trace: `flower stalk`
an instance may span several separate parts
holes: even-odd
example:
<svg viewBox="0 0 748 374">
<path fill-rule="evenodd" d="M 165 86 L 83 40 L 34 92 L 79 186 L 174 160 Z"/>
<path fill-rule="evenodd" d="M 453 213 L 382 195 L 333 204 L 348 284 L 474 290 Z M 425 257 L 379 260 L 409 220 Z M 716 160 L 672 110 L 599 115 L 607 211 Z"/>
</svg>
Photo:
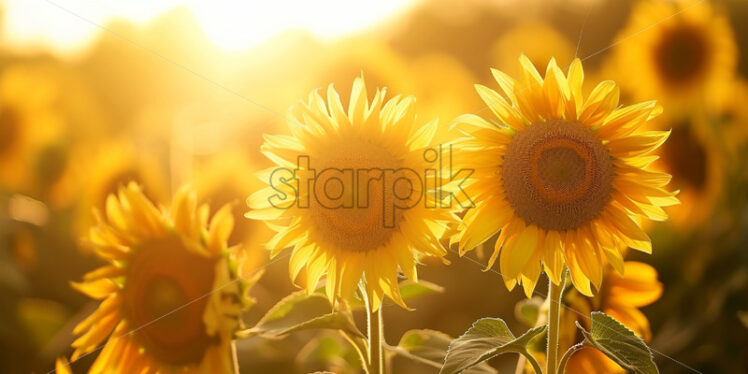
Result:
<svg viewBox="0 0 748 374">
<path fill-rule="evenodd" d="M 383 329 L 382 310 L 381 305 L 377 311 L 373 311 L 369 302 L 366 303 L 367 315 L 367 325 L 369 344 L 369 353 L 368 374 L 384 374 L 385 372 L 384 368 L 383 349 L 384 342 L 383 335 Z"/>
<path fill-rule="evenodd" d="M 557 374 L 557 372 L 560 320 L 561 296 L 566 280 L 565 270 L 564 274 L 559 284 L 554 284 L 549 278 L 549 292 L 548 296 L 549 300 L 548 315 L 548 330 L 546 374 Z"/>
<path fill-rule="evenodd" d="M 581 342 L 569 348 L 564 354 L 561 359 L 560 363 L 558 367 L 558 372 L 559 374 L 563 374 L 565 371 L 566 366 L 571 356 L 575 353 L 585 347 L 584 342 Z"/>
<path fill-rule="evenodd" d="M 240 373 L 240 369 L 238 359 L 238 355 L 236 346 L 236 342 L 235 340 L 231 342 L 231 350 L 232 362 L 233 372 L 234 374 L 238 374 Z"/>
</svg>

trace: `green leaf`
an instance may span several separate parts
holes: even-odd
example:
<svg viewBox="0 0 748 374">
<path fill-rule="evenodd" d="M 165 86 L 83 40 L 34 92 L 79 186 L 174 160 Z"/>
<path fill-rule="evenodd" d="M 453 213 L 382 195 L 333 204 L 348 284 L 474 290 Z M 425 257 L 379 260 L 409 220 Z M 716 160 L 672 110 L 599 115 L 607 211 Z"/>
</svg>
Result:
<svg viewBox="0 0 748 374">
<path fill-rule="evenodd" d="M 270 309 L 254 327 L 237 333 L 242 337 L 246 337 L 254 335 L 261 335 L 265 337 L 280 337 L 295 332 L 312 329 L 328 329 L 341 330 L 355 336 L 363 337 L 364 336 L 357 328 L 350 313 L 346 311 L 334 311 L 326 296 L 318 293 L 308 294 L 303 290 L 292 294 L 283 299 Z"/>
<path fill-rule="evenodd" d="M 428 281 L 420 281 L 416 282 L 407 278 L 399 283 L 400 292 L 403 300 L 407 302 L 407 301 L 416 299 L 420 297 L 444 292 L 444 287 Z M 356 310 L 365 308 L 365 305 L 363 301 L 359 299 L 354 299 L 349 302 L 349 306 L 352 310 Z"/>
<path fill-rule="evenodd" d="M 305 369 L 322 367 L 334 372 L 345 373 L 359 373 L 362 366 L 359 356 L 352 346 L 338 334 L 334 332 L 323 332 L 310 339 L 300 350 L 295 360 Z"/>
<path fill-rule="evenodd" d="M 523 299 L 515 305 L 515 315 L 517 319 L 526 325 L 531 327 L 536 326 L 539 318 L 541 314 L 541 309 L 544 303 L 543 299 L 538 297 L 534 297 L 531 299 Z"/>
<path fill-rule="evenodd" d="M 403 334 L 395 352 L 400 355 L 418 361 L 436 368 L 441 368 L 445 358 L 452 337 L 442 332 L 438 331 L 422 329 L 423 330 L 410 330 Z M 498 372 L 485 363 L 483 363 L 468 370 L 466 373 L 477 374 L 494 374 Z"/>
<path fill-rule="evenodd" d="M 413 280 L 405 280 L 399 283 L 401 297 L 402 295 L 403 300 L 412 300 L 420 297 L 439 293 L 443 293 L 445 287 L 426 281 L 422 280 L 418 282 L 414 282 Z"/>
<path fill-rule="evenodd" d="M 50 300 L 31 298 L 24 298 L 18 301 L 17 307 L 19 323 L 26 331 L 27 336 L 34 342 L 37 347 L 44 347 L 49 343 L 65 324 L 69 314 L 68 310 L 61 304 Z"/>
<path fill-rule="evenodd" d="M 653 360 L 652 352 L 642 339 L 637 336 L 629 329 L 611 316 L 601 312 L 591 312 L 591 318 L 592 322 L 591 331 L 586 331 L 577 321 L 577 326 L 582 332 L 587 343 L 593 347 L 599 350 L 624 368 L 640 374 L 658 374 L 659 372 Z"/>
<path fill-rule="evenodd" d="M 433 362 L 439 363 L 443 362 L 447 350 L 452 338 L 448 335 L 439 331 L 429 330 L 410 330 L 403 334 L 397 347 L 403 348 L 404 351 L 412 355 L 426 359 Z"/>
<path fill-rule="evenodd" d="M 513 335 L 504 321 L 498 318 L 483 318 L 476 321 L 466 333 L 450 343 L 444 365 L 441 370 L 440 374 L 455 374 L 477 365 L 497 355 L 508 352 L 526 353 L 526 345 L 534 338 L 544 333 L 546 329 L 545 325 L 529 329 L 518 338 Z"/>
</svg>

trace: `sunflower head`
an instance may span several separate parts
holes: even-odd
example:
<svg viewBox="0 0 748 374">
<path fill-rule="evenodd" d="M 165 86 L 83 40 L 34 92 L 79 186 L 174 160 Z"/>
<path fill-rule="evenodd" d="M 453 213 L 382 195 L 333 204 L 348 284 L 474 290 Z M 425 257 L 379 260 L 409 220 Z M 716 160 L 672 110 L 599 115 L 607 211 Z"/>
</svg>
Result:
<svg viewBox="0 0 748 374">
<path fill-rule="evenodd" d="M 671 223 L 678 229 L 689 230 L 702 224 L 712 215 L 725 187 L 725 179 L 727 172 L 727 165 L 724 151 L 725 147 L 708 123 L 708 119 L 703 116 L 692 115 L 667 119 L 657 125 L 671 127 L 671 134 L 668 140 L 663 146 L 661 157 L 653 166 L 673 176 L 672 185 L 680 191 L 679 198 L 682 204 L 668 209 L 672 218 Z"/>
<path fill-rule="evenodd" d="M 536 67 L 544 67 L 551 58 L 555 58 L 558 64 L 566 66 L 571 62 L 574 56 L 574 45 L 562 34 L 552 26 L 547 23 L 535 21 L 521 23 L 502 33 L 491 48 L 491 60 L 497 68 L 510 74 L 515 74 L 521 71 L 516 59 L 517 55 L 524 53 Z"/>
<path fill-rule="evenodd" d="M 466 134 L 459 142 L 455 163 L 458 168 L 471 168 L 475 170 L 466 192 L 475 200 L 477 206 L 466 213 L 454 240 L 459 241 L 461 254 L 500 232 L 489 267 L 500 257 L 500 269 L 509 288 L 521 282 L 529 297 L 543 269 L 555 284 L 559 282 L 564 265 L 570 269 L 573 283 L 583 294 L 592 295 L 590 283 L 599 289 L 602 279 L 603 263 L 610 262 L 622 273 L 623 265 L 620 249 L 626 245 L 647 252 L 651 251 L 650 240 L 637 223 L 639 217 L 662 220 L 667 217 L 661 207 L 677 203 L 675 193 L 665 190 L 671 176 L 648 170 L 648 165 L 658 157 L 651 153 L 662 144 L 669 135 L 669 131 L 644 131 L 640 127 L 659 114 L 660 109 L 653 101 L 626 107 L 619 107 L 619 90 L 613 81 L 605 81 L 596 86 L 588 96 L 582 93 L 584 73 L 579 59 L 573 62 L 565 75 L 552 58 L 543 77 L 524 54 L 520 59 L 522 71 L 519 81 L 496 69 L 492 72 L 501 89 L 501 93 L 477 84 L 477 91 L 496 117 L 489 120 L 471 114 L 458 117 L 454 124 Z"/>
<path fill-rule="evenodd" d="M 706 1 L 675 0 L 670 2 L 658 1 L 639 1 L 633 8 L 629 23 L 621 32 L 619 40 L 636 36 L 637 42 L 617 44 L 612 61 L 613 71 L 619 78 L 624 87 L 638 98 L 659 97 L 671 112 L 677 109 L 690 110 L 695 104 L 711 106 L 718 105 L 726 99 L 724 87 L 731 82 L 737 62 L 737 48 L 728 18 L 718 6 Z"/>
<path fill-rule="evenodd" d="M 479 105 L 479 99 L 474 97 L 470 83 L 476 79 L 472 73 L 463 63 L 453 56 L 443 53 L 431 53 L 419 57 L 413 60 L 408 67 L 408 74 L 412 76 L 415 83 L 415 95 L 418 99 L 419 113 L 429 118 L 454 118 L 464 107 L 475 107 Z M 453 134 L 449 133 L 447 126 L 440 126 L 435 137 L 435 142 L 445 141 L 454 138 Z"/>
<path fill-rule="evenodd" d="M 373 307 L 377 309 L 385 294 L 404 307 L 398 288 L 398 272 L 416 280 L 416 261 L 425 256 L 444 257 L 445 251 L 438 241 L 452 215 L 449 210 L 438 207 L 433 193 L 417 174 L 431 167 L 424 154 L 436 130 L 436 121 L 421 125 L 415 113 L 413 98 L 397 96 L 386 101 L 384 89 L 378 90 L 369 102 L 363 78 L 354 80 L 347 112 L 331 84 L 324 99 L 316 90 L 310 95 L 309 100 L 292 109 L 291 136 L 267 136 L 263 152 L 279 166 L 261 175 L 271 186 L 250 196 L 248 218 L 275 221 L 271 226 L 278 232 L 268 244 L 272 257 L 286 247 L 293 247 L 290 262 L 290 275 L 294 281 L 302 275 L 302 283 L 311 293 L 322 276 L 326 274 L 325 288 L 332 302 L 339 296 L 349 298 L 361 282 Z M 274 201 L 284 196 L 285 201 Z"/>
<path fill-rule="evenodd" d="M 152 201 L 162 201 L 168 196 L 169 186 L 158 161 L 146 153 L 134 148 L 132 144 L 118 141 L 104 142 L 95 148 L 80 147 L 75 151 L 73 160 L 75 187 L 81 191 L 75 224 L 77 232 L 83 235 L 93 223 L 90 209 L 104 209 L 109 196 L 118 193 L 119 189 L 126 186 L 131 182 L 135 182 L 139 185 L 144 187 L 143 193 Z M 85 181 L 82 185 L 77 181 Z"/>
<path fill-rule="evenodd" d="M 230 349 L 231 334 L 238 326 L 238 317 L 242 306 L 240 287 L 237 283 L 228 258 L 227 240 L 234 225 L 229 206 L 224 206 L 210 220 L 207 206 L 197 207 L 196 193 L 185 187 L 177 193 L 170 209 L 157 209 L 143 194 L 136 184 L 132 183 L 107 198 L 105 216 L 97 216 L 97 225 L 92 228 L 87 240 L 94 252 L 108 263 L 104 266 L 85 275 L 82 283 L 73 283 L 74 288 L 95 299 L 102 300 L 97 310 L 77 326 L 74 332 L 81 335 L 74 343 L 73 360 L 104 346 L 92 369 L 116 369 L 120 372 L 185 370 L 189 372 L 231 372 Z"/>
<path fill-rule="evenodd" d="M 56 181 L 65 165 L 63 156 L 53 161 L 60 163 L 53 168 L 49 168 L 50 164 L 44 162 L 44 153 L 52 148 L 64 138 L 65 124 L 62 114 L 57 106 L 60 95 L 58 72 L 44 66 L 13 65 L 5 67 L 0 75 L 0 187 L 29 192 L 35 184 L 46 186 Z"/>
<path fill-rule="evenodd" d="M 406 59 L 387 43 L 380 39 L 361 36 L 341 41 L 339 44 L 333 45 L 325 52 L 319 54 L 320 60 L 316 62 L 316 71 L 313 75 L 314 79 L 309 87 L 323 87 L 329 83 L 339 87 L 348 85 L 352 77 L 360 75 L 362 71 L 366 71 L 366 79 L 372 87 L 388 87 L 399 92 L 405 91 L 410 92 L 415 89 L 415 80 L 409 69 Z M 349 101 L 349 91 L 339 91 L 342 102 Z"/>
</svg>

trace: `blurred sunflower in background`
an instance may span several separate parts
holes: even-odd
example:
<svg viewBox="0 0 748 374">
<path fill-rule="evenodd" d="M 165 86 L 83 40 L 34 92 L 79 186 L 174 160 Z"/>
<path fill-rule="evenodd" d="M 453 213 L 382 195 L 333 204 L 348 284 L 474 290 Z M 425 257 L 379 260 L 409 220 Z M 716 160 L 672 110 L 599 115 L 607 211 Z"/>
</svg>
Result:
<svg viewBox="0 0 748 374">
<path fill-rule="evenodd" d="M 232 373 L 231 345 L 232 333 L 237 328 L 242 307 L 241 290 L 229 263 L 227 242 L 233 227 L 233 218 L 229 206 L 223 206 L 209 221 L 209 209 L 206 204 L 198 207 L 196 194 L 189 187 L 178 190 L 170 208 L 160 210 L 147 199 L 137 184 L 131 183 L 107 198 L 105 216 L 99 216 L 87 239 L 88 244 L 107 264 L 85 275 L 83 281 L 72 286 L 93 299 L 102 300 L 96 311 L 76 326 L 73 333 L 81 335 L 72 344 L 75 350 L 70 358 L 74 361 L 85 355 L 101 350 L 90 372 L 171 372 Z"/>
<path fill-rule="evenodd" d="M 516 57 L 524 53 L 537 69 L 541 70 L 545 68 L 550 60 L 554 58 L 560 67 L 565 68 L 569 66 L 575 56 L 574 46 L 567 38 L 546 22 L 536 21 L 523 22 L 506 31 L 493 45 L 490 50 L 492 66 L 512 76 L 520 76 L 522 72 L 517 63 Z"/>
<path fill-rule="evenodd" d="M 651 171 L 648 165 L 658 157 L 651 154 L 668 138 L 669 131 L 644 131 L 640 128 L 660 113 L 659 107 L 652 101 L 626 107 L 619 107 L 619 90 L 613 81 L 603 81 L 585 98 L 582 92 L 584 73 L 578 58 L 571 65 L 566 76 L 552 59 L 543 78 L 525 55 L 520 58 L 523 73 L 519 82 L 498 70 L 491 70 L 503 93 L 476 84 L 478 93 L 496 117 L 490 122 L 472 113 L 458 117 L 454 124 L 463 130 L 466 137 L 457 141 L 456 167 L 475 169 L 465 193 L 475 200 L 476 206 L 465 214 L 454 241 L 458 241 L 461 255 L 500 232 L 487 268 L 491 267 L 499 256 L 501 274 L 509 290 L 520 282 L 529 298 L 543 268 L 554 284 L 560 284 L 564 263 L 569 268 L 574 286 L 584 295 L 592 296 L 591 282 L 598 291 L 602 283 L 604 264 L 608 261 L 623 275 L 623 260 L 620 250 L 624 245 L 651 254 L 651 241 L 636 221 L 640 217 L 660 221 L 667 217 L 662 207 L 677 204 L 676 194 L 665 189 L 671 177 L 664 173 Z"/>
<path fill-rule="evenodd" d="M 374 36 L 358 36 L 345 39 L 333 44 L 327 45 L 321 48 L 318 59 L 312 60 L 311 64 L 315 68 L 314 80 L 309 89 L 323 88 L 330 83 L 338 87 L 344 87 L 349 85 L 350 77 L 358 76 L 364 73 L 370 85 L 376 87 L 387 87 L 395 91 L 410 94 L 414 92 L 415 85 L 405 59 L 382 39 Z M 340 99 L 344 102 L 349 100 L 349 92 L 340 92 Z"/>
<path fill-rule="evenodd" d="M 710 124 L 717 135 L 713 137 L 716 142 L 723 143 L 728 157 L 733 160 L 739 160 L 741 151 L 748 142 L 748 104 L 748 82 L 742 80 L 734 82 L 730 87 L 728 97 L 711 116 Z"/>
<path fill-rule="evenodd" d="M 109 195 L 118 193 L 119 189 L 133 181 L 144 188 L 144 192 L 152 201 L 165 201 L 170 191 L 167 175 L 158 158 L 140 150 L 132 143 L 125 141 L 112 140 L 93 147 L 80 147 L 74 156 L 75 173 L 78 181 L 86 181 L 79 187 L 80 199 L 77 208 L 75 227 L 78 233 L 83 234 L 93 222 L 92 209 L 104 209 Z"/>
<path fill-rule="evenodd" d="M 267 253 L 262 246 L 272 237 L 272 231 L 265 225 L 257 221 L 245 219 L 242 210 L 237 207 L 243 202 L 241 197 L 259 189 L 264 185 L 256 175 L 258 168 L 250 163 L 247 155 L 237 150 L 232 150 L 219 153 L 196 165 L 192 173 L 191 182 L 198 195 L 211 210 L 218 210 L 221 206 L 229 205 L 237 209 L 232 209 L 235 225 L 228 241 L 232 243 L 241 243 L 245 250 L 237 252 L 237 256 L 241 259 L 239 274 L 249 273 L 263 264 L 267 261 Z"/>
<path fill-rule="evenodd" d="M 447 121 L 455 117 L 466 108 L 480 108 L 480 102 L 472 92 L 471 85 L 476 79 L 472 73 L 457 59 L 447 54 L 435 53 L 429 53 L 410 60 L 408 68 L 409 73 L 412 77 L 416 86 L 414 95 L 418 98 L 419 112 L 426 118 L 437 118 L 441 121 Z M 440 126 L 437 130 L 434 141 L 436 143 L 446 143 L 455 137 L 448 126 Z"/>
<path fill-rule="evenodd" d="M 674 119 L 670 116 L 665 116 L 654 123 L 654 127 L 662 129 L 669 128 L 671 132 L 669 139 L 662 147 L 661 158 L 653 163 L 652 167 L 672 175 L 672 187 L 680 191 L 679 196 L 681 204 L 673 206 L 667 208 L 673 225 L 681 229 L 689 229 L 700 225 L 711 216 L 720 199 L 725 180 L 726 168 L 724 151 L 711 133 L 706 118 L 699 116 L 684 116 Z"/>
<path fill-rule="evenodd" d="M 726 98 L 726 87 L 732 82 L 737 62 L 737 50 L 732 29 L 728 19 L 720 5 L 709 1 L 658 1 L 644 0 L 637 3 L 633 8 L 627 25 L 619 34 L 611 60 L 613 77 L 621 84 L 623 89 L 633 94 L 636 100 L 659 99 L 669 112 L 686 111 L 696 108 L 713 107 Z M 630 42 L 621 42 L 629 38 L 636 38 Z"/>
<path fill-rule="evenodd" d="M 304 156 L 308 165 L 300 165 L 292 179 L 319 172 L 312 186 L 283 186 L 283 200 L 272 202 L 279 186 L 270 179 L 272 170 L 267 171 L 263 179 L 277 185 L 256 192 L 247 201 L 250 209 L 247 218 L 271 221 L 277 233 L 267 246 L 273 258 L 289 245 L 293 248 L 289 264 L 291 278 L 295 280 L 304 268 L 306 272 L 302 285 L 310 292 L 314 291 L 321 276 L 326 275 L 325 287 L 328 298 L 333 302 L 338 298 L 350 299 L 361 282 L 373 312 L 378 310 L 385 296 L 406 308 L 398 287 L 398 273 L 402 272 L 407 278 L 417 280 L 416 263 L 423 257 L 443 257 L 447 253 L 439 241 L 453 217 L 449 210 L 440 208 L 439 201 L 419 183 L 399 183 L 387 188 L 384 183 L 363 183 L 365 191 L 354 191 L 353 179 L 337 176 L 339 183 L 329 184 L 320 179 L 323 173 L 336 170 L 354 170 L 359 181 L 362 173 L 370 181 L 378 178 L 376 170 L 426 170 L 430 164 L 424 160 L 424 151 L 430 145 L 437 126 L 436 120 L 423 124 L 415 113 L 415 98 L 397 96 L 386 101 L 386 89 L 378 89 L 370 102 L 361 76 L 353 81 L 347 113 L 333 84 L 328 87 L 326 101 L 316 90 L 310 94 L 308 101 L 293 108 L 294 120 L 288 123 L 292 135 L 267 135 L 262 151 L 279 166 L 294 169 Z M 395 208 L 394 199 L 405 199 L 408 209 Z M 349 205 L 335 207 L 340 201 L 349 201 Z"/>
<path fill-rule="evenodd" d="M 0 188 L 29 193 L 35 192 L 39 159 L 46 147 L 57 142 L 65 133 L 64 118 L 56 108 L 59 91 L 52 78 L 52 67 L 40 65 L 18 65 L 6 66 L 0 75 Z M 61 170 L 49 170 L 58 176 Z M 53 181 L 57 178 L 48 178 Z"/>
</svg>

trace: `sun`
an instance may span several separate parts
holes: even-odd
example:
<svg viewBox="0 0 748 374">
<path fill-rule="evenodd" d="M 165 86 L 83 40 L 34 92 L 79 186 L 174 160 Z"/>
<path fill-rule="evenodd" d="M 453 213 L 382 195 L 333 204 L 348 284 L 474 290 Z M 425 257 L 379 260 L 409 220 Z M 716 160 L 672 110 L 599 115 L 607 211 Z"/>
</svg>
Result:
<svg viewBox="0 0 748 374">
<path fill-rule="evenodd" d="M 187 187 L 179 190 L 170 209 L 157 209 L 145 196 L 137 184 L 131 183 L 107 199 L 105 217 L 98 216 L 98 223 L 91 230 L 86 242 L 107 264 L 85 275 L 83 282 L 72 284 L 75 288 L 90 297 L 102 301 L 97 309 L 75 327 L 74 333 L 80 335 L 73 343 L 72 361 L 103 347 L 92 367 L 92 372 L 111 372 L 116 373 L 147 372 L 224 373 L 232 372 L 231 337 L 239 322 L 239 314 L 243 306 L 241 287 L 230 264 L 227 240 L 234 224 L 228 205 L 220 209 L 208 223 L 208 206 L 198 207 L 195 193 Z"/>
<path fill-rule="evenodd" d="M 271 186 L 257 192 L 248 198 L 248 218 L 267 220 L 277 233 L 267 246 L 273 257 L 287 247 L 293 247 L 288 270 L 293 281 L 299 278 L 309 292 L 313 292 L 324 275 L 327 295 L 334 303 L 339 297 L 350 299 L 360 283 L 365 290 L 372 309 L 377 311 L 385 295 L 406 308 L 399 292 L 398 273 L 417 280 L 416 264 L 423 257 L 442 257 L 447 253 L 439 241 L 455 218 L 450 209 L 441 207 L 427 186 L 412 178 L 395 178 L 388 184 L 386 174 L 390 172 L 403 176 L 409 171 L 422 171 L 432 167 L 423 156 L 436 131 L 436 120 L 420 126 L 416 115 L 414 98 L 397 96 L 386 101 L 384 89 L 378 90 L 369 102 L 363 78 L 356 78 L 353 84 L 347 113 L 343 108 L 338 94 L 330 84 L 326 100 L 315 90 L 308 100 L 292 109 L 293 118 L 289 125 L 292 136 L 266 136 L 263 152 L 279 166 L 262 174 Z M 279 190 L 271 178 L 274 170 L 297 168 L 289 177 L 294 182 Z M 283 202 L 273 202 L 280 192 L 287 197 Z M 310 181 L 309 174 L 317 177 Z"/>
<path fill-rule="evenodd" d="M 459 251 L 463 254 L 499 233 L 488 268 L 499 258 L 501 274 L 510 290 L 520 282 L 529 298 L 543 269 L 555 284 L 559 284 L 564 264 L 569 268 L 574 285 L 584 295 L 593 295 L 592 285 L 599 290 L 603 277 L 603 265 L 610 262 L 622 275 L 623 263 L 620 249 L 626 246 L 651 253 L 650 239 L 637 223 L 640 218 L 663 220 L 667 217 L 662 207 L 677 204 L 676 193 L 666 189 L 671 176 L 650 170 L 649 164 L 659 157 L 651 153 L 667 139 L 670 131 L 645 131 L 640 127 L 659 114 L 660 108 L 652 101 L 626 107 L 619 107 L 619 90 L 613 81 L 600 82 L 586 98 L 582 93 L 584 74 L 580 59 L 575 59 L 565 75 L 552 59 L 543 78 L 525 55 L 520 58 L 522 73 L 519 82 L 499 70 L 492 70 L 502 94 L 478 84 L 475 89 L 496 117 L 487 120 L 473 114 L 462 115 L 454 121 L 454 126 L 463 131 L 464 137 L 456 141 L 455 167 L 475 169 L 466 192 L 477 204 L 465 214 L 453 241 L 459 241 Z"/>
</svg>

